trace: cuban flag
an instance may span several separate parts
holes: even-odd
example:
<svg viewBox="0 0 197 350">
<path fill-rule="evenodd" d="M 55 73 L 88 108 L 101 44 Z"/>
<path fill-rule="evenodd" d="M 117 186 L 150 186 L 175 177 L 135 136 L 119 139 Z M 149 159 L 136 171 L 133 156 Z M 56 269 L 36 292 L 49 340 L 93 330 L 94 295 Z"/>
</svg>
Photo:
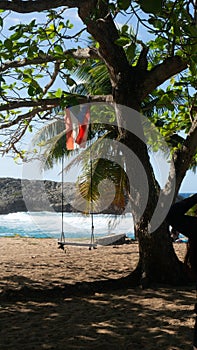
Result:
<svg viewBox="0 0 197 350">
<path fill-rule="evenodd" d="M 85 105 L 80 105 L 80 109 L 78 113 L 74 115 L 73 111 L 70 110 L 70 108 L 66 108 L 64 117 L 66 132 L 66 144 L 67 150 L 73 150 L 78 147 L 76 146 L 78 145 L 81 147 L 85 147 L 86 145 L 87 138 L 88 134 L 88 130 L 90 119 L 90 109 L 88 104 L 88 107 L 85 103 Z"/>
</svg>

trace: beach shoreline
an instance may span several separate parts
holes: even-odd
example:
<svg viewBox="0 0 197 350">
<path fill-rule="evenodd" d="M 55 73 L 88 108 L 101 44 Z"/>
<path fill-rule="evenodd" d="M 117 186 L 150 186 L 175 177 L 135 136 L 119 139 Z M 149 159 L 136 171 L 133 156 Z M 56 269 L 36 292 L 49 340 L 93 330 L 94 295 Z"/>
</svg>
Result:
<svg viewBox="0 0 197 350">
<path fill-rule="evenodd" d="M 115 290 L 110 292 L 102 291 L 89 293 L 81 295 L 65 295 L 65 285 L 80 287 L 80 282 L 93 283 L 100 281 L 106 281 L 111 278 L 116 279 L 126 276 L 135 268 L 138 260 L 138 242 L 114 246 L 101 246 L 90 251 L 86 248 L 76 247 L 66 247 L 66 252 L 58 248 L 57 240 L 52 238 L 23 238 L 17 237 L 0 237 L 0 305 L 0 350 L 17 350 L 22 348 L 26 350 L 55 349 L 59 350 L 80 349 L 99 349 L 136 350 L 140 349 L 153 350 L 157 349 L 174 350 L 184 349 L 188 350 L 192 348 L 192 330 L 194 323 L 194 314 L 195 290 L 194 286 L 176 287 L 163 287 L 144 290 L 140 288 Z M 186 247 L 185 243 L 175 243 L 174 247 L 180 259 L 184 258 Z M 53 293 L 47 293 L 50 289 Z"/>
</svg>

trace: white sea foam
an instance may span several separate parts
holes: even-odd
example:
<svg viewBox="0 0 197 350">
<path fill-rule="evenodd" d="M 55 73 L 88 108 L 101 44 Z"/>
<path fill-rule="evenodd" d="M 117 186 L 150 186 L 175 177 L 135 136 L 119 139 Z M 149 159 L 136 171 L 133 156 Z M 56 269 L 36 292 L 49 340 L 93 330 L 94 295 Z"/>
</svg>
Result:
<svg viewBox="0 0 197 350">
<path fill-rule="evenodd" d="M 11 213 L 7 215 L 0 215 L 0 236 L 9 236 L 18 235 L 30 237 L 46 237 L 57 238 L 60 236 L 62 228 L 62 213 L 44 212 L 35 212 L 31 213 L 19 212 L 17 213 Z M 112 233 L 124 233 L 133 238 L 133 222 L 131 214 L 127 214 L 123 217 L 118 217 L 117 219 L 112 215 L 96 214 L 94 217 L 94 228 L 95 236 L 106 235 Z M 76 213 L 64 213 L 63 218 L 63 229 L 66 237 L 73 238 L 88 238 L 91 233 L 91 217 Z"/>
</svg>

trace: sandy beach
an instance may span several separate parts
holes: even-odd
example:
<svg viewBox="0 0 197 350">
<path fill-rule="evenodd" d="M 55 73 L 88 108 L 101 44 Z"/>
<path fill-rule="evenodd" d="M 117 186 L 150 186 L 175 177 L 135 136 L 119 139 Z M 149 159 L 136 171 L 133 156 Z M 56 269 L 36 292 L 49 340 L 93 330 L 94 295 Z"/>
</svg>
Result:
<svg viewBox="0 0 197 350">
<path fill-rule="evenodd" d="M 125 276 L 135 268 L 138 260 L 138 247 L 137 243 L 106 247 L 100 247 L 90 251 L 86 248 L 69 247 L 64 251 L 58 249 L 56 240 L 50 239 L 16 238 L 0 238 L 0 350 L 30 350 L 55 349 L 59 350 L 80 349 L 102 350 L 106 349 L 119 350 L 154 350 L 158 349 L 167 350 L 192 349 L 192 328 L 194 324 L 194 315 L 193 311 L 196 294 L 194 286 L 178 287 L 164 287 L 148 289 L 136 288 L 122 289 L 110 291 L 101 290 L 99 282 L 104 282 L 111 278 L 115 279 Z M 174 245 L 177 253 L 181 260 L 185 253 L 185 243 Z"/>
</svg>

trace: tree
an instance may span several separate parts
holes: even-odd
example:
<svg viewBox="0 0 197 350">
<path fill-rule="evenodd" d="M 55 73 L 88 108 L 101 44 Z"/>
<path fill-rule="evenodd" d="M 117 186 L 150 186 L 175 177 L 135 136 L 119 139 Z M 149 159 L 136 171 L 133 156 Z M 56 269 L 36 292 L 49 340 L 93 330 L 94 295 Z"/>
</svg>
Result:
<svg viewBox="0 0 197 350">
<path fill-rule="evenodd" d="M 196 2 L 191 0 L 155 1 L 148 2 L 144 0 L 133 1 L 123 0 L 112 1 L 86 0 L 30 1 L 1 1 L 2 16 L 0 24 L 2 27 L 9 10 L 23 13 L 42 12 L 46 17 L 45 25 L 40 25 L 34 20 L 27 24 L 18 24 L 10 29 L 15 32 L 1 41 L 1 54 L 2 60 L 0 82 L 1 80 L 1 119 L 0 130 L 6 130 L 3 148 L 6 152 L 13 150 L 22 156 L 22 152 L 17 148 L 17 143 L 36 119 L 43 121 L 53 114 L 55 108 L 87 102 L 90 97 L 93 102 L 113 101 L 118 107 L 118 112 L 121 116 L 122 111 L 120 106 L 126 106 L 136 111 L 149 110 L 165 106 L 169 113 L 162 118 L 151 112 L 151 118 L 169 140 L 175 145 L 172 157 L 172 168 L 167 185 L 162 192 L 164 203 L 171 191 L 172 179 L 176 175 L 175 198 L 188 168 L 195 163 L 197 144 L 196 96 L 193 92 L 196 82 L 196 44 L 197 24 Z M 131 185 L 129 194 L 131 199 L 136 232 L 139 240 L 139 263 L 133 276 L 140 282 L 142 276 L 147 280 L 160 282 L 177 283 L 183 280 L 183 268 L 175 254 L 169 236 L 165 220 L 155 232 L 150 232 L 149 224 L 158 202 L 160 189 L 153 172 L 146 144 L 130 132 L 126 125 L 124 132 L 119 137 L 119 141 L 133 152 L 144 166 L 151 190 L 144 213 L 140 218 L 138 208 L 143 207 L 144 195 L 140 190 L 136 191 L 135 184 Z M 111 87 L 111 93 L 107 95 L 100 94 L 88 96 L 81 94 L 75 94 L 68 90 L 68 86 L 74 86 L 74 81 L 71 72 L 79 66 L 79 59 L 83 64 L 87 59 L 93 64 L 102 61 L 107 69 Z M 73 29 L 70 21 L 65 19 L 67 9 L 76 8 L 84 27 L 72 35 L 67 34 Z M 93 39 L 94 46 L 65 48 L 66 40 L 75 40 L 83 35 L 87 31 Z M 136 19 L 136 30 L 129 33 L 127 24 L 117 28 L 116 20 L 121 12 Z M 137 37 L 142 25 L 152 34 L 152 39 L 145 43 Z M 180 94 L 180 88 L 183 96 L 183 104 L 178 106 L 171 104 L 176 94 Z M 135 169 L 126 159 L 127 172 L 135 179 L 137 175 Z M 54 86 L 59 76 L 65 83 L 65 90 Z M 170 79 L 172 84 L 165 88 L 158 88 Z M 184 130 L 187 136 L 183 139 L 177 132 Z M 138 129 L 143 132 L 140 118 L 137 122 Z"/>
</svg>

